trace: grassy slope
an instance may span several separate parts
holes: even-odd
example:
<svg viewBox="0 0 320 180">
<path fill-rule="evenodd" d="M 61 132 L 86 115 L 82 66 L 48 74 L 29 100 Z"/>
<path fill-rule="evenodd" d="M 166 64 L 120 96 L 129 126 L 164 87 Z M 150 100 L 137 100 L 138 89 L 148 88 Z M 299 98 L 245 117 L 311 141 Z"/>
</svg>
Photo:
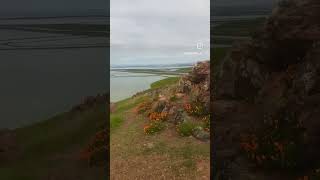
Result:
<svg viewBox="0 0 320 180">
<path fill-rule="evenodd" d="M 24 128 L 16 129 L 17 139 L 21 153 L 16 161 L 4 167 L 0 167 L 0 179 L 21 180 L 19 179 L 30 180 L 34 180 L 41 179 L 49 174 L 59 174 L 64 178 L 72 178 L 81 172 L 83 172 L 82 179 L 90 179 L 94 177 L 98 180 L 104 178 L 103 169 L 90 169 L 85 165 L 80 164 L 72 159 L 67 157 L 77 156 L 77 152 L 83 148 L 94 134 L 100 129 L 105 126 L 106 120 L 106 104 L 101 104 L 82 112 L 78 112 L 74 113 L 70 112 L 63 113 L 47 120 Z M 145 136 L 142 132 L 143 120 L 134 124 L 130 127 L 136 134 L 136 136 L 129 136 L 134 139 L 146 138 L 155 143 L 155 150 L 150 150 L 146 153 L 156 153 L 167 154 L 174 157 L 182 158 L 182 166 L 194 167 L 195 163 L 190 155 L 194 154 L 205 155 L 208 161 L 209 149 L 207 143 L 197 151 L 198 146 L 189 145 L 195 142 L 179 138 L 175 139 L 174 145 L 178 142 L 182 143 L 179 148 L 173 149 L 164 139 L 157 136 L 149 137 Z M 124 100 L 117 103 L 117 108 L 115 112 L 111 114 L 110 125 L 112 135 L 110 136 L 115 137 L 116 131 L 124 133 L 115 139 L 122 138 L 122 140 L 127 142 L 128 138 L 123 138 L 128 136 L 125 130 L 120 130 L 127 119 L 125 113 L 131 110 L 137 105 L 145 100 L 147 97 L 143 95 L 137 97 Z M 177 82 L 178 78 L 171 78 L 171 77 L 155 83 L 152 87 L 156 88 L 160 88 Z M 130 155 L 133 155 L 138 152 L 143 153 L 141 149 Z M 127 144 L 123 144 L 124 149 L 125 148 Z M 179 168 L 181 164 L 174 167 Z"/>
<path fill-rule="evenodd" d="M 110 128 L 111 132 L 112 132 L 121 125 L 125 118 L 123 113 L 133 108 L 139 104 L 139 103 L 143 102 L 146 97 L 142 96 L 142 97 L 133 98 L 129 98 L 118 102 L 116 103 L 116 107 L 117 107 L 115 112 L 111 113 L 110 118 Z"/>
<path fill-rule="evenodd" d="M 76 172 L 83 172 L 83 176 L 82 179 L 89 179 L 89 176 L 99 179 L 103 179 L 102 173 L 92 172 L 86 165 L 82 166 L 72 158 L 77 156 L 77 154 L 88 142 L 91 137 L 100 129 L 106 125 L 106 104 L 100 104 L 95 107 L 82 112 L 70 113 L 72 112 L 63 113 L 43 122 L 30 126 L 22 128 L 16 130 L 18 143 L 22 152 L 18 159 L 6 168 L 4 169 L 0 168 L 0 179 L 11 179 L 9 180 L 22 179 L 26 180 L 30 179 L 35 180 L 47 175 L 56 171 L 69 171 L 63 175 L 63 178 L 73 178 Z M 51 168 L 55 166 L 55 170 Z"/>
<path fill-rule="evenodd" d="M 110 124 L 111 128 L 111 137 L 110 141 L 111 149 L 111 177 L 121 179 L 129 179 L 127 177 L 145 179 L 159 179 L 161 176 L 167 179 L 182 178 L 193 179 L 196 177 L 206 176 L 208 178 L 209 171 L 210 149 L 209 144 L 200 142 L 192 138 L 184 137 L 180 137 L 176 132 L 174 127 L 170 127 L 158 134 L 152 135 L 145 135 L 143 131 L 143 126 L 147 121 L 145 115 L 137 115 L 134 111 L 134 107 L 148 98 L 147 96 L 142 94 L 142 95 L 124 100 L 116 103 L 116 111 L 111 114 L 111 120 Z M 170 78 L 154 83 L 154 88 L 160 88 L 168 86 L 177 82 L 177 78 Z M 151 147 L 147 147 L 149 143 Z"/>
<path fill-rule="evenodd" d="M 181 77 L 168 77 L 170 78 L 166 78 L 155 82 L 151 84 L 151 89 L 155 89 L 160 88 L 171 85 L 177 83 L 180 78 Z"/>
<path fill-rule="evenodd" d="M 176 72 L 187 73 L 191 71 L 192 69 L 192 67 L 188 67 L 184 68 L 180 68 L 176 70 Z"/>
</svg>

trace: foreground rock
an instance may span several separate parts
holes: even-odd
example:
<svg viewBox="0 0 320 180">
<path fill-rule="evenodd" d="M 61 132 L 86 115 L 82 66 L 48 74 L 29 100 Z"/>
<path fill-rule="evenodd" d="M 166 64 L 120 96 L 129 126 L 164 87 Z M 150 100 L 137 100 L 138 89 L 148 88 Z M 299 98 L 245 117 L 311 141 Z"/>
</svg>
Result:
<svg viewBox="0 0 320 180">
<path fill-rule="evenodd" d="M 161 113 L 166 116 L 166 122 L 172 123 L 176 126 L 181 123 L 185 123 L 196 124 L 202 123 L 204 117 L 206 117 L 209 115 L 210 101 L 210 65 L 209 61 L 198 62 L 192 69 L 191 72 L 181 77 L 177 84 L 170 85 L 169 87 L 163 87 L 158 89 L 151 92 L 151 94 L 147 94 L 150 98 L 150 102 L 143 104 L 141 109 L 143 113 L 147 104 L 150 103 L 150 108 L 146 114 Z M 194 128 L 193 127 L 194 131 L 190 134 L 196 138 L 200 140 L 206 141 L 210 139 L 209 128 L 205 129 L 208 131 L 203 130 L 199 131 Z M 189 113 L 186 106 L 190 106 Z M 200 112 L 190 112 L 194 110 L 198 110 Z"/>
<path fill-rule="evenodd" d="M 224 60 L 221 68 L 213 79 L 214 102 L 212 103 L 214 115 L 215 143 L 217 155 L 218 167 L 222 172 L 227 166 L 231 175 L 240 169 L 234 168 L 232 159 L 239 157 L 241 136 L 243 134 L 262 132 L 275 123 L 290 124 L 296 123 L 301 130 L 296 134 L 304 137 L 303 144 L 303 152 L 299 155 L 301 160 L 309 164 L 302 168 L 312 168 L 320 158 L 320 134 L 318 130 L 320 126 L 320 45 L 320 10 L 320 0 L 293 0 L 283 4 L 275 10 L 262 29 L 251 42 L 234 46 L 229 54 Z M 242 168 L 249 167 L 249 162 L 241 163 Z M 247 177 L 241 178 L 241 174 L 236 174 L 237 179 L 248 179 Z M 262 175 L 256 179 L 264 179 Z"/>
</svg>

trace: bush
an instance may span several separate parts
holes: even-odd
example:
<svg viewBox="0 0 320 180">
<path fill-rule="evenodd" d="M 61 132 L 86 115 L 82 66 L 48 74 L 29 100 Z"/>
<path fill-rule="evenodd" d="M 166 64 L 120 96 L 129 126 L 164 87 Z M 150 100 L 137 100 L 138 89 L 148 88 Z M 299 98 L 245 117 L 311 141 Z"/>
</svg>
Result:
<svg viewBox="0 0 320 180">
<path fill-rule="evenodd" d="M 136 109 L 137 113 L 141 114 L 151 109 L 151 107 L 152 103 L 148 101 L 149 102 L 143 102 L 138 105 Z"/>
<path fill-rule="evenodd" d="M 167 118 L 167 113 L 165 112 L 157 113 L 159 112 L 153 112 L 149 114 L 149 117 L 150 121 L 165 121 Z"/>
<path fill-rule="evenodd" d="M 203 119 L 202 118 L 204 124 L 203 125 L 204 130 L 206 131 L 210 131 L 210 115 L 205 116 Z"/>
<path fill-rule="evenodd" d="M 159 121 L 154 121 L 150 123 L 149 124 L 144 126 L 144 133 L 150 135 L 154 134 L 162 130 L 166 127 L 164 123 L 165 122 Z"/>
<path fill-rule="evenodd" d="M 303 157 L 303 151 L 304 137 L 303 139 L 304 130 L 300 123 L 296 120 L 294 116 L 291 117 L 286 113 L 280 115 L 278 118 L 273 120 L 271 124 L 265 125 L 268 126 L 258 132 L 254 132 L 243 136 L 240 144 L 242 149 L 245 151 L 248 157 L 259 165 L 273 168 L 294 169 L 304 165 L 302 157 Z"/>
<path fill-rule="evenodd" d="M 159 112 L 153 112 L 149 114 L 149 119 L 150 123 L 144 126 L 144 133 L 147 134 L 155 134 L 155 133 L 160 131 L 164 129 L 165 127 L 164 121 L 167 119 L 167 113 L 165 112 L 157 113 Z"/>
<path fill-rule="evenodd" d="M 190 122 L 186 121 L 188 122 L 183 122 L 178 124 L 176 127 L 177 132 L 182 136 L 191 136 L 193 132 L 193 131 L 196 126 L 194 123 Z"/>
<path fill-rule="evenodd" d="M 206 116 L 208 113 L 205 106 L 204 107 L 203 103 L 197 102 L 195 102 L 191 104 L 189 103 L 185 104 L 184 107 L 185 111 L 190 115 L 195 116 Z"/>
<path fill-rule="evenodd" d="M 170 97 L 170 101 L 171 101 L 173 102 L 177 100 L 177 97 L 174 95 Z"/>
</svg>

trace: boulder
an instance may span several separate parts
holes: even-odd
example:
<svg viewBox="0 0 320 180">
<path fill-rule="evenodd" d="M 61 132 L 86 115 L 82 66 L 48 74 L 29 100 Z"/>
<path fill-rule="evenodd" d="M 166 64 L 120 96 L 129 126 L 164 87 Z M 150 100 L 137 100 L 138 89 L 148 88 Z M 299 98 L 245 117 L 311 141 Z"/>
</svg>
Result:
<svg viewBox="0 0 320 180">
<path fill-rule="evenodd" d="M 154 103 L 153 104 L 151 110 L 153 112 L 158 112 L 159 113 L 163 111 L 167 104 L 167 101 L 163 100 L 161 101 L 157 101 Z"/>
<path fill-rule="evenodd" d="M 210 140 L 210 132 L 205 131 L 202 127 L 198 126 L 200 127 L 197 127 L 193 130 L 192 135 L 196 138 L 202 141 L 206 141 Z"/>
</svg>

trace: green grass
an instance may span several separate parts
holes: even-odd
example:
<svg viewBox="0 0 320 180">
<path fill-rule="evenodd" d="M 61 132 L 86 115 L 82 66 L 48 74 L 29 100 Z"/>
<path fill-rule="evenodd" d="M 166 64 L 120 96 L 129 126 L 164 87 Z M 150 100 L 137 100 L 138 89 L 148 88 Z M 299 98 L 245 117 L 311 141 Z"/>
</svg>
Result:
<svg viewBox="0 0 320 180">
<path fill-rule="evenodd" d="M 116 108 L 115 112 L 111 113 L 110 116 L 110 130 L 112 131 L 120 126 L 123 122 L 125 118 L 124 115 L 125 112 L 135 107 L 139 104 L 147 100 L 147 97 L 143 96 L 139 96 L 141 97 L 132 98 L 128 98 L 124 100 L 120 101 L 116 103 Z"/>
<path fill-rule="evenodd" d="M 129 161 L 129 162 L 136 157 L 143 155 L 145 158 L 152 157 L 152 155 L 170 157 L 166 163 L 170 164 L 169 173 L 178 173 L 174 176 L 179 176 L 179 174 L 188 174 L 196 171 L 197 163 L 197 159 L 208 159 L 210 154 L 210 148 L 208 144 L 200 144 L 195 142 L 195 139 L 191 138 L 169 137 L 165 135 L 167 129 L 164 129 L 164 133 L 158 133 L 151 136 L 147 135 L 143 132 L 143 128 L 148 119 L 144 116 L 131 116 L 133 115 L 137 115 L 130 111 L 130 110 L 140 103 L 148 99 L 147 95 L 141 95 L 121 101 L 116 103 L 116 108 L 114 112 L 111 116 L 111 120 L 114 125 L 110 125 L 116 127 L 116 130 L 111 132 L 111 136 L 110 138 L 111 144 L 116 144 L 111 149 L 111 156 L 120 157 Z M 171 82 L 166 80 L 161 82 L 158 88 L 167 86 Z M 125 124 L 125 126 L 120 126 L 126 119 L 126 115 L 130 116 L 129 118 L 133 118 L 130 122 Z M 153 143 L 149 147 L 148 143 Z M 170 124 L 165 125 L 169 128 Z M 176 126 L 172 125 L 172 129 Z M 179 79 L 175 77 L 176 81 Z M 162 126 L 158 129 L 161 130 Z"/>
<path fill-rule="evenodd" d="M 191 72 L 192 68 L 193 67 L 188 67 L 184 68 L 180 68 L 175 71 L 177 72 L 186 73 Z"/>
<path fill-rule="evenodd" d="M 16 130 L 17 138 L 20 143 L 24 145 L 24 153 L 23 157 L 32 157 L 33 160 L 39 157 L 48 155 L 52 153 L 56 153 L 62 151 L 69 148 L 74 145 L 81 145 L 87 143 L 88 139 L 94 135 L 97 131 L 105 126 L 107 118 L 106 108 L 105 104 L 101 104 L 101 105 L 94 107 L 83 112 L 70 112 L 61 114 L 46 121 L 28 127 L 22 128 Z"/>
<path fill-rule="evenodd" d="M 146 134 L 151 135 L 153 135 L 161 131 L 166 128 L 166 124 L 164 122 L 160 121 L 159 122 L 155 122 L 149 123 L 150 128 L 149 126 L 148 130 L 146 130 Z"/>
<path fill-rule="evenodd" d="M 6 169 L 0 167 L 0 179 L 27 179 L 25 180 L 31 179 L 36 180 L 43 175 L 47 174 L 53 166 L 58 169 L 63 167 L 66 163 L 71 163 L 67 160 L 61 159 L 49 160 L 56 155 L 60 154 L 62 155 L 70 151 L 76 153 L 86 146 L 95 133 L 105 127 L 106 127 L 107 119 L 106 106 L 104 102 L 95 106 L 84 111 L 70 112 L 62 113 L 49 119 L 33 125 L 16 129 L 15 132 L 21 153 L 18 157 L 18 159 L 8 164 Z"/>
<path fill-rule="evenodd" d="M 140 97 L 132 98 L 128 98 L 124 100 L 122 100 L 116 103 L 116 111 L 113 113 L 121 113 L 132 108 L 145 101 L 146 99 L 147 101 L 147 97 L 145 96 L 138 96 Z"/>
<path fill-rule="evenodd" d="M 142 96 L 128 98 L 115 103 L 116 109 L 110 116 L 110 130 L 112 131 L 121 125 L 125 118 L 124 115 L 125 112 L 135 107 L 141 103 L 148 100 L 148 97 L 143 95 L 140 95 Z M 179 77 L 170 77 L 153 83 L 151 84 L 151 88 L 150 90 L 159 88 L 173 84 L 175 84 L 179 79 Z"/>
<path fill-rule="evenodd" d="M 118 127 L 122 124 L 123 120 L 124 119 L 117 114 L 111 114 L 110 117 L 110 130 L 112 130 Z"/>
<path fill-rule="evenodd" d="M 174 95 L 170 97 L 170 101 L 174 102 L 178 100 L 179 99 L 175 96 L 177 95 Z"/>
<path fill-rule="evenodd" d="M 198 124 L 192 122 L 186 121 L 187 122 L 183 122 L 177 125 L 177 129 L 180 135 L 183 136 L 191 136 L 193 132 L 194 128 L 198 126 Z"/>
<path fill-rule="evenodd" d="M 151 84 L 151 89 L 156 89 L 161 88 L 172 85 L 178 82 L 180 78 L 181 77 L 169 77 L 164 79 L 163 79 L 155 82 Z"/>
</svg>

